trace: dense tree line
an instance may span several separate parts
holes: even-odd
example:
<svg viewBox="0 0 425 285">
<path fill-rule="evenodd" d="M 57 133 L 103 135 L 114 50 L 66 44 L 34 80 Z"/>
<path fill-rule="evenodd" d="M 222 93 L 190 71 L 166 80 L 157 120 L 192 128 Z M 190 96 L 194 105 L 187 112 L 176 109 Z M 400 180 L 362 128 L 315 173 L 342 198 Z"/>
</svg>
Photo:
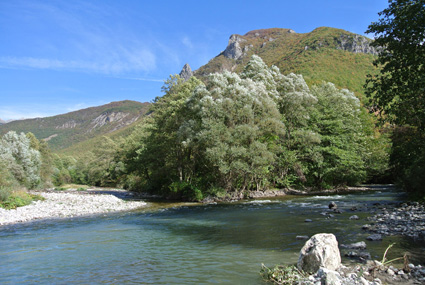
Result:
<svg viewBox="0 0 425 285">
<path fill-rule="evenodd" d="M 367 113 L 351 91 L 337 89 L 331 82 L 309 88 L 301 75 L 290 74 L 285 76 L 275 66 L 268 68 L 259 56 L 253 56 L 240 75 L 233 73 L 211 74 L 205 84 L 194 77 L 184 81 L 177 76 L 170 77 L 164 87 L 165 96 L 156 99 L 151 115 L 144 124 L 137 129 L 124 145 L 118 156 L 124 164 L 122 176 L 130 187 L 188 199 L 200 199 L 203 195 L 226 191 L 262 190 L 272 187 L 306 187 L 325 188 L 357 184 L 384 173 L 386 169 L 388 140 L 375 130 L 372 116 Z"/>
<path fill-rule="evenodd" d="M 299 187 L 326 188 L 357 184 L 385 174 L 388 156 L 388 140 L 376 130 L 372 116 L 366 112 L 352 92 L 337 88 L 331 83 L 325 83 L 309 88 L 301 75 L 282 75 L 276 66 L 268 67 L 259 56 L 253 56 L 241 74 L 229 72 L 211 74 L 205 83 L 192 76 L 187 82 L 176 75 L 169 78 L 163 88 L 164 96 L 155 99 L 150 115 L 125 139 L 118 142 L 104 136 L 101 145 L 79 157 L 61 156 L 50 153 L 45 142 L 40 142 L 31 134 L 24 135 L 11 132 L 3 136 L 0 147 L 0 162 L 4 165 L 1 185 L 20 185 L 27 188 L 55 186 L 72 183 L 101 186 L 122 186 L 132 190 L 145 191 L 171 197 L 190 200 L 199 200 L 208 195 L 221 195 L 227 192 L 259 191 L 270 188 Z"/>
</svg>

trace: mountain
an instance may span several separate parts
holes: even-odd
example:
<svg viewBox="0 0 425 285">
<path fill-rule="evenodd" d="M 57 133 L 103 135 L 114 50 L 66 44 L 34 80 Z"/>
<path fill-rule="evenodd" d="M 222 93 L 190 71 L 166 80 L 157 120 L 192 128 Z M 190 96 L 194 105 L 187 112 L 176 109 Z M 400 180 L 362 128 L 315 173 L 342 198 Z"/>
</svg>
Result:
<svg viewBox="0 0 425 285">
<path fill-rule="evenodd" d="M 0 125 L 0 136 L 11 130 L 19 132 L 31 132 L 40 140 L 45 140 L 53 150 L 59 150 L 64 149 L 73 145 L 87 140 L 123 129 L 134 123 L 147 114 L 150 103 L 143 103 L 127 100 L 123 101 L 114 102 L 101 106 L 88 108 L 61 115 L 43 118 L 30 119 L 14 121 Z"/>
<path fill-rule="evenodd" d="M 302 74 L 309 85 L 316 84 L 326 81 L 333 82 L 338 88 L 346 88 L 355 92 L 358 97 L 363 98 L 363 87 L 367 74 L 377 72 L 372 63 L 379 51 L 369 45 L 372 40 L 360 35 L 354 34 L 344 30 L 326 27 L 320 27 L 309 33 L 297 33 L 290 29 L 273 28 L 250 31 L 244 35 L 231 35 L 228 45 L 225 50 L 194 72 L 194 75 L 201 78 L 213 72 L 222 72 L 226 70 L 240 72 L 253 54 L 260 56 L 267 65 L 277 65 L 283 74 L 293 73 Z"/>
<path fill-rule="evenodd" d="M 0 125 L 4 124 L 8 123 L 7 122 L 1 119 L 0 120 Z"/>
</svg>

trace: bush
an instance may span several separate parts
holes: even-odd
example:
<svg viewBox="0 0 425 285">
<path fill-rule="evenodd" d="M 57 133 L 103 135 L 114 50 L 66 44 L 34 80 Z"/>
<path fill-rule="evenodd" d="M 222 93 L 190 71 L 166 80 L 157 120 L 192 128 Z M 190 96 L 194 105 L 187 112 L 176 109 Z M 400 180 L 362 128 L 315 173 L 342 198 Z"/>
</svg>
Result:
<svg viewBox="0 0 425 285">
<path fill-rule="evenodd" d="M 25 206 L 31 204 L 32 201 L 39 200 L 44 200 L 44 198 L 38 195 L 34 195 L 30 194 L 23 190 L 19 190 L 11 192 L 7 199 L 0 201 L 0 206 L 1 208 L 10 209 L 15 209 L 18 207 Z"/>
<path fill-rule="evenodd" d="M 174 183 L 170 184 L 169 189 L 171 193 L 176 194 L 177 198 L 181 198 L 190 201 L 200 201 L 204 198 L 203 197 L 202 191 L 193 185 L 189 183 L 185 182 L 172 182 Z"/>
</svg>

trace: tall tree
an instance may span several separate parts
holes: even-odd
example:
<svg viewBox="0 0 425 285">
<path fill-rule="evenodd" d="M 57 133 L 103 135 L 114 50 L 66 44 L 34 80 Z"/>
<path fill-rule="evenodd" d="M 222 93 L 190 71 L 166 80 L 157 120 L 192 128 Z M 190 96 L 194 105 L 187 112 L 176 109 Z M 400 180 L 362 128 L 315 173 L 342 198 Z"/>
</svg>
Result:
<svg viewBox="0 0 425 285">
<path fill-rule="evenodd" d="M 379 13 L 381 17 L 378 21 L 371 24 L 366 32 L 375 34 L 374 46 L 382 48 L 374 64 L 382 69 L 377 76 L 368 76 L 366 93 L 370 96 L 372 101 L 384 115 L 384 118 L 399 125 L 408 124 L 416 127 L 423 131 L 425 127 L 425 47 L 425 0 L 390 0 L 388 8 Z"/>
<path fill-rule="evenodd" d="M 374 64 L 382 68 L 379 75 L 368 77 L 366 85 L 366 92 L 371 99 L 372 104 L 381 112 L 381 118 L 385 121 L 396 124 L 402 128 L 394 132 L 391 162 L 402 185 L 407 190 L 425 193 L 425 176 L 422 171 L 425 167 L 425 146 L 423 142 L 425 138 L 425 0 L 390 0 L 388 8 L 379 13 L 380 19 L 370 25 L 366 32 L 375 34 L 374 45 L 383 48 Z"/>
</svg>

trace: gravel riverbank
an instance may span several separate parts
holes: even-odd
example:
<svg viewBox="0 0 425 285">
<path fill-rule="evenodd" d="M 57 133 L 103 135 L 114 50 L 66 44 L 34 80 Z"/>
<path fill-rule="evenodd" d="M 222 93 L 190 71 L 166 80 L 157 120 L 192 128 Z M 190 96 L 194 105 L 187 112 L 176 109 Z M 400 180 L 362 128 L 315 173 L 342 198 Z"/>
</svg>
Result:
<svg viewBox="0 0 425 285">
<path fill-rule="evenodd" d="M 31 193 L 40 195 L 44 197 L 45 201 L 36 201 L 26 206 L 11 210 L 7 210 L 0 208 L 0 225 L 7 225 L 44 219 L 67 218 L 86 216 L 108 213 L 134 210 L 146 206 L 147 202 L 126 200 L 129 196 L 128 192 L 123 190 L 119 190 L 97 191 L 83 191 L 85 192 L 75 191 L 62 192 L 54 191 L 39 191 Z"/>
<path fill-rule="evenodd" d="M 424 205 L 417 202 L 406 202 L 408 203 L 403 203 L 399 206 L 394 208 L 381 207 L 379 213 L 369 218 L 372 224 L 364 225 L 363 228 L 370 231 L 383 235 L 403 235 L 420 240 L 425 241 L 425 210 Z"/>
</svg>

